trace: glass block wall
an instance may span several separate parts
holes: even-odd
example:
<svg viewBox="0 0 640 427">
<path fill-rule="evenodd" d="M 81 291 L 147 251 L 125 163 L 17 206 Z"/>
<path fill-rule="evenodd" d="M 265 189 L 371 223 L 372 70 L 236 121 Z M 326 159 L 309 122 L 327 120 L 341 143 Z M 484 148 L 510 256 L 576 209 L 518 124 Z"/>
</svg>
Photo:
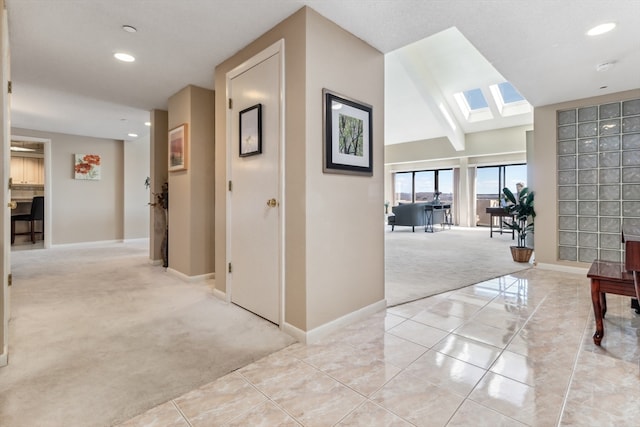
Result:
<svg viewBox="0 0 640 427">
<path fill-rule="evenodd" d="M 557 112 L 558 228 L 558 256 L 560 260 L 591 262 L 595 259 L 622 262 L 623 247 L 621 241 L 622 225 L 629 223 L 640 224 L 640 99 L 631 100 L 560 111 Z"/>
</svg>

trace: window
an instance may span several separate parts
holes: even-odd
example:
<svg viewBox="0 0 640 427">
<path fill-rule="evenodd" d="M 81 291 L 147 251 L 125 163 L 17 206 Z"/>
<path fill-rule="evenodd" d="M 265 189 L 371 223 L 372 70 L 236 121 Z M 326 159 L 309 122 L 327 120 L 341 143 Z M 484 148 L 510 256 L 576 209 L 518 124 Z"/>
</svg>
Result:
<svg viewBox="0 0 640 427">
<path fill-rule="evenodd" d="M 415 172 L 415 202 L 421 202 L 432 201 L 434 197 L 435 185 L 435 171 L 421 171 L 419 172 Z"/>
<path fill-rule="evenodd" d="M 463 94 L 468 106 L 471 111 L 477 110 L 485 108 L 488 108 L 488 104 L 482 93 L 481 89 L 477 88 L 479 89 L 475 89 L 464 91 Z"/>
<path fill-rule="evenodd" d="M 433 201 L 436 191 L 442 192 L 439 199 L 443 203 L 453 203 L 453 169 L 446 169 L 444 170 L 433 170 L 410 172 L 399 172 L 394 174 L 394 202 L 396 205 L 401 203 L 424 202 L 428 202 Z"/>
<path fill-rule="evenodd" d="M 453 95 L 458 105 L 465 118 L 470 122 L 474 122 L 491 119 L 493 116 L 490 110 L 486 99 L 481 89 L 479 88 L 469 90 L 457 93 Z"/>
<path fill-rule="evenodd" d="M 511 103 L 525 101 L 524 97 L 515 89 L 511 83 L 507 82 L 503 82 L 498 84 L 499 91 L 504 104 L 509 104 Z"/>
<path fill-rule="evenodd" d="M 405 173 L 396 173 L 394 177 L 394 199 L 396 204 L 405 203 L 409 203 L 413 202 L 413 172 L 407 172 Z"/>
<path fill-rule="evenodd" d="M 521 183 L 526 186 L 527 164 L 516 164 L 513 165 L 478 167 L 476 175 L 476 205 L 477 225 L 489 225 L 490 217 L 486 212 L 486 207 L 496 207 L 502 205 L 502 189 L 507 186 L 515 195 L 516 191 L 516 184 Z"/>
<path fill-rule="evenodd" d="M 531 112 L 531 105 L 526 100 L 515 88 L 515 87 L 508 82 L 504 82 L 490 86 L 490 90 L 500 114 L 504 117 L 527 113 Z"/>
</svg>

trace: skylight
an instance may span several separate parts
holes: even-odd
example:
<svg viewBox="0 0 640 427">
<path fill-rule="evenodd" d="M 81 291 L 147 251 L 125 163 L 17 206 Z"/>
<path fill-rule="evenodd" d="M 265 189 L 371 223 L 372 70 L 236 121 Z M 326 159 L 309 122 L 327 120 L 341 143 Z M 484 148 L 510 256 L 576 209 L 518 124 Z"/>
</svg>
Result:
<svg viewBox="0 0 640 427">
<path fill-rule="evenodd" d="M 480 88 L 477 88 L 456 93 L 453 95 L 465 119 L 470 122 L 474 122 L 486 120 L 493 118 L 493 116 L 489 108 L 489 105 Z"/>
<path fill-rule="evenodd" d="M 468 90 L 463 92 L 465 98 L 468 106 L 471 111 L 477 110 L 485 108 L 488 108 L 488 104 L 482 93 L 481 89 L 477 88 L 477 89 Z"/>
<path fill-rule="evenodd" d="M 504 117 L 527 113 L 531 112 L 531 105 L 526 100 L 515 88 L 511 83 L 505 81 L 501 83 L 495 84 L 490 86 L 490 91 L 500 114 Z"/>
<path fill-rule="evenodd" d="M 523 101 L 525 100 L 519 92 L 515 89 L 511 83 L 507 82 L 498 83 L 498 87 L 503 100 L 504 104 L 506 104 Z"/>
</svg>

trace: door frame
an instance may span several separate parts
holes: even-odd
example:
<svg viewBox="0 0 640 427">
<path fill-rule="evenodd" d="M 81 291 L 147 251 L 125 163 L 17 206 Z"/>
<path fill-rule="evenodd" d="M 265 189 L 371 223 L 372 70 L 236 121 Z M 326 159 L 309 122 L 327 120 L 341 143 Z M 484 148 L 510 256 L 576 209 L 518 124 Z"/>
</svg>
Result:
<svg viewBox="0 0 640 427">
<path fill-rule="evenodd" d="M 43 237 L 44 241 L 44 248 L 48 250 L 51 246 L 52 216 L 52 188 L 51 184 L 52 180 L 51 167 L 52 169 L 51 154 L 51 139 L 43 138 L 21 136 L 11 134 L 11 141 L 17 140 L 20 141 L 42 143 L 44 147 L 44 178 L 45 182 L 44 186 L 45 206 L 44 229 L 44 233 Z"/>
<path fill-rule="evenodd" d="M 230 98 L 231 80 L 273 56 L 279 55 L 280 69 L 279 78 L 280 82 L 279 105 L 280 120 L 279 127 L 279 160 L 278 175 L 279 185 L 277 197 L 280 203 L 279 222 L 280 233 L 278 237 L 279 257 L 280 261 L 279 270 L 279 320 L 278 325 L 282 329 L 284 323 L 285 301 L 285 228 L 285 180 L 285 95 L 285 60 L 284 39 L 281 39 L 270 46 L 226 73 L 225 92 L 225 105 Z M 226 108 L 226 153 L 226 183 L 232 181 L 231 165 L 232 161 L 232 130 L 231 126 L 233 109 Z M 231 237 L 232 207 L 231 194 L 227 186 L 226 197 L 226 233 L 225 266 L 231 262 Z M 232 278 L 228 268 L 225 268 L 226 280 L 226 302 L 231 304 L 231 297 L 233 290 Z"/>
</svg>

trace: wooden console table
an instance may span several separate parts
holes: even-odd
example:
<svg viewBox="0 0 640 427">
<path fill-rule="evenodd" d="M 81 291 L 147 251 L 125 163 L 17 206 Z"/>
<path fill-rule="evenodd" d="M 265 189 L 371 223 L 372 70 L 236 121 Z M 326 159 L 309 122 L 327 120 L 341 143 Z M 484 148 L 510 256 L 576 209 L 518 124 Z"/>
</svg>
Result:
<svg viewBox="0 0 640 427">
<path fill-rule="evenodd" d="M 513 220 L 515 216 L 513 214 L 509 214 L 504 207 L 486 207 L 486 213 L 490 214 L 490 237 L 491 239 L 493 234 L 494 228 L 494 217 L 498 217 L 499 221 L 499 231 L 501 235 L 504 229 L 503 222 L 503 218 L 507 217 Z M 515 230 L 510 229 L 512 236 L 512 241 L 515 237 Z"/>
<path fill-rule="evenodd" d="M 600 347 L 604 332 L 603 319 L 606 313 L 606 293 L 610 293 L 637 298 L 636 287 L 634 283 L 633 273 L 627 271 L 624 263 L 600 261 L 596 260 L 592 264 L 588 272 L 587 277 L 591 279 L 591 294 L 596 326 L 596 330 L 593 336 L 594 343 Z"/>
</svg>

